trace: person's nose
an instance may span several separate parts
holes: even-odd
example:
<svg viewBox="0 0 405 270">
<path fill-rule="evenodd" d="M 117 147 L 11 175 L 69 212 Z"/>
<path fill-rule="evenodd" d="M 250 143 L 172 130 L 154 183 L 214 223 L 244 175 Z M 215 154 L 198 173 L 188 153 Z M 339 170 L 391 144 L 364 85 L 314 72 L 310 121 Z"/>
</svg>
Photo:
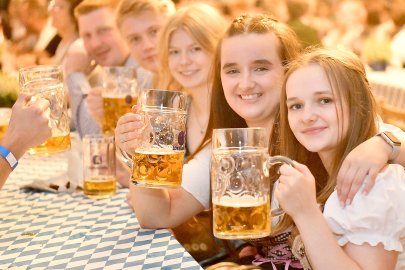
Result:
<svg viewBox="0 0 405 270">
<path fill-rule="evenodd" d="M 189 52 L 183 51 L 181 51 L 180 53 L 181 55 L 180 54 L 181 59 L 180 57 L 180 62 L 182 65 L 186 65 L 190 63 L 190 57 L 188 53 Z"/>
<path fill-rule="evenodd" d="M 318 117 L 318 115 L 315 108 L 314 109 L 311 105 L 307 105 L 303 107 L 305 108 L 304 109 L 302 113 L 302 121 L 306 123 L 311 122 L 315 122 Z"/>
<path fill-rule="evenodd" d="M 242 70 L 239 84 L 239 88 L 243 91 L 248 91 L 255 87 L 255 82 L 250 73 L 251 72 L 243 71 Z"/>
<path fill-rule="evenodd" d="M 143 40 L 143 45 L 142 43 L 143 50 L 148 51 L 153 50 L 155 48 L 155 44 L 149 37 L 145 37 Z"/>
<path fill-rule="evenodd" d="M 97 35 L 93 35 L 93 36 L 89 38 L 86 42 L 88 43 L 90 48 L 95 51 L 100 47 L 101 47 L 103 43 L 99 37 Z"/>
</svg>

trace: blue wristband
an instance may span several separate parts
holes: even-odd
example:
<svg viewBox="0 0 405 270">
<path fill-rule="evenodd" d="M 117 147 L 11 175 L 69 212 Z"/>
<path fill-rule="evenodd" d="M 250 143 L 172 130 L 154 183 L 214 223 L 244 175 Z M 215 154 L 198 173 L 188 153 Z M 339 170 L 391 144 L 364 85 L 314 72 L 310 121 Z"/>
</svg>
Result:
<svg viewBox="0 0 405 270">
<path fill-rule="evenodd" d="M 18 164 L 18 162 L 14 155 L 6 148 L 2 146 L 0 146 L 0 156 L 4 157 L 9 164 L 13 171 L 15 169 Z"/>
</svg>

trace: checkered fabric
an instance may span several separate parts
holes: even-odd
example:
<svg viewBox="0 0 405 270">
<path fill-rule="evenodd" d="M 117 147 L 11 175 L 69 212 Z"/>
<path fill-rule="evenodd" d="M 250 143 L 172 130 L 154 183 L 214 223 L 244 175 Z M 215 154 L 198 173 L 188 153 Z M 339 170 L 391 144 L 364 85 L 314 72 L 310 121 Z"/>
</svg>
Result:
<svg viewBox="0 0 405 270">
<path fill-rule="evenodd" d="M 402 70 L 393 70 L 386 72 L 367 72 L 367 76 L 372 88 L 374 95 L 375 95 L 381 98 L 387 103 L 393 106 L 404 109 L 405 107 L 405 86 L 403 83 L 403 77 L 405 76 L 405 72 Z"/>
<path fill-rule="evenodd" d="M 202 269 L 197 263 L 176 240 L 168 230 L 147 230 L 141 229 L 136 218 L 125 202 L 126 189 L 118 190 L 117 195 L 109 199 L 94 200 L 87 198 L 81 193 L 70 194 L 66 193 L 56 194 L 52 193 L 20 190 L 19 187 L 35 180 L 43 180 L 67 170 L 66 158 L 62 156 L 43 157 L 27 156 L 21 160 L 19 165 L 9 178 L 6 184 L 0 192 L 0 269 L 191 269 Z"/>
</svg>

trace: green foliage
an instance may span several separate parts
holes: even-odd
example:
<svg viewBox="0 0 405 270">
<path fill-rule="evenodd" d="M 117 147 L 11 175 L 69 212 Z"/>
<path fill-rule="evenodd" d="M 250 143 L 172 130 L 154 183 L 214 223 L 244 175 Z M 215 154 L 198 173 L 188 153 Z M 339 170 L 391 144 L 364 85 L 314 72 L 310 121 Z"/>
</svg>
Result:
<svg viewBox="0 0 405 270">
<path fill-rule="evenodd" d="M 391 55 L 390 42 L 387 40 L 383 40 L 375 38 L 368 38 L 365 42 L 363 46 L 363 53 L 365 57 L 367 62 L 370 63 L 381 61 L 388 62 L 390 59 Z"/>
<path fill-rule="evenodd" d="M 0 107 L 12 107 L 17 98 L 18 94 L 19 87 L 17 79 L 13 77 L 8 74 L 1 72 L 0 73 Z"/>
</svg>

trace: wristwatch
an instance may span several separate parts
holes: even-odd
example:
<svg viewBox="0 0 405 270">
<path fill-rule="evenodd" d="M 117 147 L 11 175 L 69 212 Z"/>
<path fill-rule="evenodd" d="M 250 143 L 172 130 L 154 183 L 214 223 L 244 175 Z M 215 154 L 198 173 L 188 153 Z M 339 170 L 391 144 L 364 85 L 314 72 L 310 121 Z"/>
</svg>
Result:
<svg viewBox="0 0 405 270">
<path fill-rule="evenodd" d="M 377 134 L 377 136 L 379 136 L 387 143 L 392 147 L 392 151 L 389 157 L 389 162 L 391 162 L 395 160 L 398 156 L 400 152 L 401 148 L 401 141 L 396 138 L 391 132 L 387 131 Z"/>
</svg>

